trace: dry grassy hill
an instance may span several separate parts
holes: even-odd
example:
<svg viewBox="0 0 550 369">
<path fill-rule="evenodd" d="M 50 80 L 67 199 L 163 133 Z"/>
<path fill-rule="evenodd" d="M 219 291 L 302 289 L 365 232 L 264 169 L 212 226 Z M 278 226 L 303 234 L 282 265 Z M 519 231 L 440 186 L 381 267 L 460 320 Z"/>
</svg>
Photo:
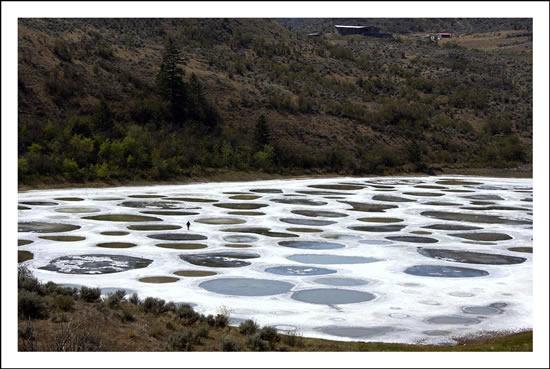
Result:
<svg viewBox="0 0 550 369">
<path fill-rule="evenodd" d="M 408 20 L 379 20 L 380 25 L 395 33 L 393 39 L 325 34 L 320 37 L 307 38 L 305 30 L 318 27 L 305 21 L 254 19 L 23 19 L 19 21 L 19 165 L 21 182 L 128 179 L 167 179 L 203 173 L 208 167 L 285 173 L 312 172 L 374 173 L 425 170 L 435 166 L 513 166 L 531 162 L 532 122 L 532 67 L 530 22 L 494 20 L 450 22 L 448 27 L 458 24 L 470 32 L 494 32 L 489 44 L 484 35 L 466 35 L 453 42 L 432 43 L 410 35 L 412 31 L 445 26 L 444 21 Z M 165 103 L 158 93 L 156 80 L 166 39 L 171 38 L 182 53 L 181 64 L 187 84 L 217 112 L 216 130 L 205 132 L 200 114 L 176 126 L 167 117 Z"/>
</svg>

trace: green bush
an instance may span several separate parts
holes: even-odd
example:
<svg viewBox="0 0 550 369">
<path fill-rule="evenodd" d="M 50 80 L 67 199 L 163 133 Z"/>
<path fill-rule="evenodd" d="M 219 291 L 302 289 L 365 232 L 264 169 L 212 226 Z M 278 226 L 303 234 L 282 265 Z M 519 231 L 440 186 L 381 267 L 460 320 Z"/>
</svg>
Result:
<svg viewBox="0 0 550 369">
<path fill-rule="evenodd" d="M 223 336 L 221 340 L 221 351 L 227 352 L 231 352 L 240 351 L 240 345 L 230 337 L 228 336 Z"/>
<path fill-rule="evenodd" d="M 129 302 L 135 305 L 139 305 L 140 304 L 140 300 L 137 294 L 137 293 L 134 292 L 130 297 L 129 300 Z"/>
<path fill-rule="evenodd" d="M 173 334 L 169 339 L 168 345 L 171 350 L 176 351 L 189 351 L 192 349 L 195 339 L 193 333 L 190 331 L 185 331 L 179 332 Z"/>
<path fill-rule="evenodd" d="M 79 292 L 80 297 L 83 301 L 91 303 L 96 302 L 100 299 L 101 294 L 101 290 L 98 288 L 88 288 L 90 287 L 82 286 L 80 290 L 80 294 Z"/>
<path fill-rule="evenodd" d="M 280 339 L 280 338 L 277 331 L 274 327 L 269 326 L 265 326 L 259 331 L 259 335 L 261 339 L 266 341 L 273 345 L 273 344 L 277 343 Z"/>
<path fill-rule="evenodd" d="M 194 311 L 194 310 L 191 306 L 186 304 L 182 304 L 177 308 L 176 312 L 177 316 L 181 319 L 183 319 L 190 324 L 194 323 L 195 322 L 200 318 L 200 314 Z"/>
<path fill-rule="evenodd" d="M 164 312 L 165 302 L 165 300 L 157 298 L 149 297 L 147 297 L 143 302 L 141 306 L 144 312 L 147 313 L 160 314 L 160 313 Z"/>
<path fill-rule="evenodd" d="M 247 341 L 247 345 L 251 350 L 256 351 L 267 351 L 269 348 L 269 342 L 262 339 L 259 333 L 257 333 L 253 335 L 248 337 Z"/>
<path fill-rule="evenodd" d="M 43 287 L 40 283 L 32 274 L 27 268 L 23 266 L 18 266 L 18 288 L 24 290 L 41 294 L 43 294 Z"/>
<path fill-rule="evenodd" d="M 37 293 L 24 290 L 18 290 L 18 313 L 19 319 L 44 319 L 48 317 L 48 312 L 47 305 L 43 297 L 39 296 Z"/>
<path fill-rule="evenodd" d="M 214 325 L 219 328 L 223 328 L 227 326 L 229 322 L 229 317 L 225 314 L 217 314 L 214 319 L 215 321 Z"/>
<path fill-rule="evenodd" d="M 74 306 L 74 300 L 72 296 L 62 295 L 57 295 L 53 298 L 53 302 L 56 307 L 65 312 L 73 310 Z"/>
<path fill-rule="evenodd" d="M 259 328 L 257 324 L 257 323 L 252 320 L 248 319 L 240 323 L 239 328 L 239 332 L 242 334 L 247 335 L 251 335 L 255 333 L 258 329 Z"/>
</svg>

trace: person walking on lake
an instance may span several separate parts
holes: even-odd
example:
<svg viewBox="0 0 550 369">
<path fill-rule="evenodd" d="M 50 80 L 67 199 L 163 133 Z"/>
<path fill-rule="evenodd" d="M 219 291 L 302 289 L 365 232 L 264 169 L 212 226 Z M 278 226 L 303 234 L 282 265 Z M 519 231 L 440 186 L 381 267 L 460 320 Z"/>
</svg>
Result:
<svg viewBox="0 0 550 369">
<path fill-rule="evenodd" d="M 190 228 L 190 226 L 191 224 L 189 220 L 186 224 L 188 231 Z"/>
</svg>

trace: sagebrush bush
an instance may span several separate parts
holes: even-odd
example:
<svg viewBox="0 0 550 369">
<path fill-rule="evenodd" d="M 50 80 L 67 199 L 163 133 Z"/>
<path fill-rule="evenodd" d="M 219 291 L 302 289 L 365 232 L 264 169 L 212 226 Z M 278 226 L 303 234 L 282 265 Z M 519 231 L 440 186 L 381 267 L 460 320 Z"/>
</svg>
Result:
<svg viewBox="0 0 550 369">
<path fill-rule="evenodd" d="M 20 319 L 44 319 L 48 317 L 48 308 L 44 298 L 37 294 L 37 293 L 24 290 L 18 290 L 18 315 Z"/>
<path fill-rule="evenodd" d="M 20 266 L 18 269 L 18 288 L 24 290 L 41 294 L 43 294 L 43 286 L 39 282 L 26 267 Z"/>
<path fill-rule="evenodd" d="M 234 340 L 229 336 L 223 336 L 221 340 L 221 348 L 220 346 L 221 351 L 230 352 L 240 351 L 240 345 Z"/>
<path fill-rule="evenodd" d="M 190 305 L 184 304 L 178 307 L 176 311 L 177 316 L 181 319 L 185 320 L 187 324 L 192 324 L 197 321 L 200 317 L 200 316 L 201 315 L 194 311 L 194 310 Z"/>
<path fill-rule="evenodd" d="M 86 302 L 91 302 L 89 303 L 97 302 L 100 298 L 101 294 L 101 290 L 98 288 L 88 288 L 90 287 L 82 286 L 79 293 L 81 299 Z"/>
<path fill-rule="evenodd" d="M 227 315 L 223 314 L 217 314 L 214 319 L 215 319 L 215 323 L 214 324 L 216 327 L 223 328 L 227 326 L 229 322 L 229 318 Z"/>
<path fill-rule="evenodd" d="M 147 313 L 159 314 L 163 312 L 164 312 L 165 300 L 157 298 L 149 297 L 147 297 L 143 302 L 141 306 L 142 306 L 143 311 Z"/>
<path fill-rule="evenodd" d="M 258 326 L 257 323 L 250 319 L 249 319 L 240 323 L 239 328 L 239 332 L 242 334 L 246 335 L 250 335 L 254 334 L 258 330 Z"/>
<path fill-rule="evenodd" d="M 269 326 L 265 326 L 259 331 L 259 335 L 261 339 L 273 344 L 279 341 L 281 339 L 280 338 L 277 331 L 274 327 Z"/>
<path fill-rule="evenodd" d="M 64 295 L 57 295 L 53 298 L 53 302 L 56 307 L 65 312 L 73 310 L 74 306 L 74 299 L 72 296 Z"/>
<path fill-rule="evenodd" d="M 137 293 L 134 292 L 130 297 L 128 300 L 131 303 L 135 305 L 139 305 L 141 301 L 140 300 L 137 294 Z"/>
<path fill-rule="evenodd" d="M 257 333 L 253 335 L 248 337 L 247 341 L 247 345 L 251 350 L 256 351 L 267 351 L 269 348 L 269 342 L 264 340 L 261 338 L 259 333 Z"/>
<path fill-rule="evenodd" d="M 179 332 L 173 334 L 169 339 L 169 343 L 168 344 L 170 349 L 174 351 L 189 351 L 192 349 L 195 337 L 191 331 L 183 331 Z"/>
</svg>

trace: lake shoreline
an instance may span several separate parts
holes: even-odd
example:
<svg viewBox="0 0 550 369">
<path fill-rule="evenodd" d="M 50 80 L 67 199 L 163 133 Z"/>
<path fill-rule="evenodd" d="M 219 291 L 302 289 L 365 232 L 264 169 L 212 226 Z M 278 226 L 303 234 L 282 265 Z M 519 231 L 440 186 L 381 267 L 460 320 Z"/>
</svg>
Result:
<svg viewBox="0 0 550 369">
<path fill-rule="evenodd" d="M 274 173 L 218 170 L 202 175 L 190 177 L 185 177 L 162 181 L 154 180 L 123 180 L 80 182 L 62 182 L 52 181 L 51 183 L 23 184 L 18 184 L 18 192 L 23 192 L 35 190 L 41 190 L 75 188 L 100 188 L 130 186 L 163 185 L 179 185 L 218 182 L 242 182 L 268 180 L 275 180 L 316 179 L 329 178 L 341 176 L 362 178 L 365 177 L 383 177 L 400 176 L 404 177 L 421 176 L 443 176 L 448 175 L 473 176 L 477 176 L 501 178 L 532 178 L 532 167 L 522 168 L 442 168 L 435 170 L 433 174 L 429 174 L 421 172 L 411 172 L 403 173 L 398 171 L 384 174 L 366 174 L 354 175 L 342 173 L 324 173 L 280 174 Z"/>
</svg>

